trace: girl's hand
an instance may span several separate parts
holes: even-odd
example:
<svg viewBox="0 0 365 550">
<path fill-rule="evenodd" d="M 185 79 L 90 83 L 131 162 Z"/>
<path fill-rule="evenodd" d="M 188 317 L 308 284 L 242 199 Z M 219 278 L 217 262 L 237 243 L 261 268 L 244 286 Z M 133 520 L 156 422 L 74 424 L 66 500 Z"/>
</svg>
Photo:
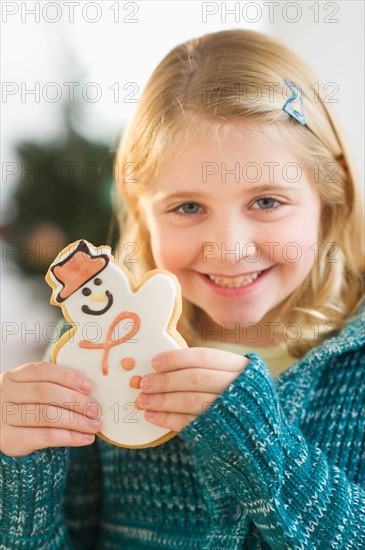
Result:
<svg viewBox="0 0 365 550">
<path fill-rule="evenodd" d="M 74 446 L 83 446 L 92 443 L 101 425 L 96 418 L 100 415 L 100 405 L 89 396 L 92 389 L 91 382 L 76 370 L 63 367 L 53 363 L 41 362 L 27 364 L 11 370 L 5 371 L 0 377 L 1 410 L 0 415 L 0 452 L 10 457 L 24 457 L 37 450 L 49 447 Z"/>
<path fill-rule="evenodd" d="M 146 410 L 144 418 L 157 425 L 178 432 L 191 422 L 211 404 L 223 391 L 247 366 L 249 359 L 233 353 L 209 348 L 187 348 L 165 352 L 153 357 L 152 366 L 157 372 L 153 374 L 145 375 L 140 382 L 141 393 L 135 403 L 137 408 Z"/>
</svg>

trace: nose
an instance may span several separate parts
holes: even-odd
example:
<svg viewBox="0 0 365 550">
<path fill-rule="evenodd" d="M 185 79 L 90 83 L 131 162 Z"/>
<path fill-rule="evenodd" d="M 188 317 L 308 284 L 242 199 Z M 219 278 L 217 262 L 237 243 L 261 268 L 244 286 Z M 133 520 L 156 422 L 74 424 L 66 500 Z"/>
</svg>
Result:
<svg viewBox="0 0 365 550">
<path fill-rule="evenodd" d="M 257 249 L 255 243 L 253 228 L 249 220 L 245 219 L 242 213 L 237 216 L 227 213 L 224 218 L 215 221 L 209 233 L 212 238 L 206 244 L 206 248 L 209 252 L 210 256 L 221 262 L 231 264 L 237 263 L 242 259 L 246 258 L 248 261 L 257 254 Z"/>
<path fill-rule="evenodd" d="M 107 300 L 107 296 L 105 294 L 102 294 L 98 295 L 91 295 L 91 300 L 97 302 L 102 302 Z"/>
</svg>

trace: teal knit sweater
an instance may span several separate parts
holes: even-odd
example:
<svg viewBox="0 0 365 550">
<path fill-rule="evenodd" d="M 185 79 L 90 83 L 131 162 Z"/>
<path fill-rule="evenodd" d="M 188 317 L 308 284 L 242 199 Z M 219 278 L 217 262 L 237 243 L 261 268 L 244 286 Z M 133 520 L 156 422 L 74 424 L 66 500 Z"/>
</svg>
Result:
<svg viewBox="0 0 365 550">
<path fill-rule="evenodd" d="M 201 415 L 182 430 L 179 435 L 159 447 L 135 450 L 113 446 L 97 438 L 92 446 L 78 448 L 50 448 L 22 458 L 1 457 L 1 549 L 119 549 L 128 550 L 151 549 L 220 549 L 365 549 L 365 399 L 364 322 L 362 310 L 335 335 L 313 350 L 274 380 L 259 355 L 251 354 L 248 366 Z"/>
</svg>

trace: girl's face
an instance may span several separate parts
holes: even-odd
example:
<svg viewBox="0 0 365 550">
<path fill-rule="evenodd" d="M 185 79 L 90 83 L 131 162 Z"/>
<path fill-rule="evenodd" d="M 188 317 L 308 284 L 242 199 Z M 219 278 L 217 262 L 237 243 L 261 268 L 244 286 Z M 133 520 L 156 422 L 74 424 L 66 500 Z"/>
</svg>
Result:
<svg viewBox="0 0 365 550">
<path fill-rule="evenodd" d="M 275 143 L 257 127 L 257 131 L 241 132 L 241 139 L 231 133 L 218 141 L 203 136 L 191 142 L 163 171 L 139 200 L 141 211 L 151 235 L 152 251 L 157 267 L 166 269 L 178 276 L 184 297 L 204 311 L 208 319 L 224 329 L 240 330 L 249 323 L 261 323 L 262 328 L 274 319 L 274 309 L 300 286 L 311 270 L 316 258 L 320 215 L 320 198 L 311 181 L 311 174 L 290 151 L 296 145 L 289 141 L 286 132 L 281 143 Z M 263 332 L 262 345 L 267 341 L 268 327 Z"/>
</svg>

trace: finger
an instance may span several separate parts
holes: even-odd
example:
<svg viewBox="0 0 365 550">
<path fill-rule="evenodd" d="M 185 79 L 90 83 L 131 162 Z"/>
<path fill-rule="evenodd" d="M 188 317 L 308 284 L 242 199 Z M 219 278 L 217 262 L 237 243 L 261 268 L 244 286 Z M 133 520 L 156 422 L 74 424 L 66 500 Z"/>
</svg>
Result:
<svg viewBox="0 0 365 550">
<path fill-rule="evenodd" d="M 215 370 L 224 371 L 233 371 L 238 372 L 244 369 L 248 363 L 250 359 L 240 355 L 226 351 L 210 348 L 187 348 L 171 350 L 160 354 L 156 356 L 152 359 L 152 366 L 156 371 L 161 372 L 173 370 L 198 367 Z"/>
<path fill-rule="evenodd" d="M 96 401 L 89 396 L 82 393 L 74 389 L 62 386 L 49 382 L 17 382 L 9 380 L 6 387 L 6 392 L 7 402 L 15 404 L 34 403 L 40 404 L 57 403 L 60 407 L 73 410 L 91 417 L 97 416 L 100 406 Z"/>
<path fill-rule="evenodd" d="M 95 438 L 95 434 L 91 433 L 82 433 L 76 431 L 52 428 L 23 428 L 18 428 L 9 430 L 9 434 L 2 434 L 1 443 L 1 452 L 7 456 L 17 457 L 26 456 L 34 451 L 50 447 L 75 447 L 88 445 L 94 442 Z"/>
<path fill-rule="evenodd" d="M 197 417 L 194 415 L 182 414 L 178 414 L 169 412 L 145 411 L 145 419 L 154 424 L 172 431 L 179 432 Z"/>
<path fill-rule="evenodd" d="M 186 414 L 193 414 L 198 415 L 204 411 L 209 405 L 213 403 L 218 396 L 217 394 L 194 392 L 184 392 L 186 391 L 163 394 L 140 394 L 135 402 L 137 408 L 150 410 L 176 412 Z"/>
<path fill-rule="evenodd" d="M 230 372 L 204 369 L 202 368 L 188 368 L 169 372 L 149 374 L 142 377 L 139 388 L 145 393 L 161 393 L 179 391 L 183 390 L 187 391 L 204 392 L 219 394 L 236 378 L 237 372 Z"/>
<path fill-rule="evenodd" d="M 41 361 L 43 362 L 30 363 L 7 371 L 7 376 L 12 380 L 17 382 L 46 381 L 55 383 L 67 387 L 79 390 L 85 393 L 89 393 L 92 389 L 92 381 L 76 370 L 53 363 Z"/>
<path fill-rule="evenodd" d="M 3 415 L 3 423 L 11 427 L 36 428 L 45 428 L 66 429 L 80 432 L 95 433 L 100 429 L 100 422 L 99 418 L 90 418 L 85 415 L 77 413 L 72 410 L 67 410 L 57 406 L 57 404 L 49 404 L 45 405 L 36 403 L 30 404 L 11 404 L 15 407 L 12 409 L 8 406 Z"/>
</svg>

